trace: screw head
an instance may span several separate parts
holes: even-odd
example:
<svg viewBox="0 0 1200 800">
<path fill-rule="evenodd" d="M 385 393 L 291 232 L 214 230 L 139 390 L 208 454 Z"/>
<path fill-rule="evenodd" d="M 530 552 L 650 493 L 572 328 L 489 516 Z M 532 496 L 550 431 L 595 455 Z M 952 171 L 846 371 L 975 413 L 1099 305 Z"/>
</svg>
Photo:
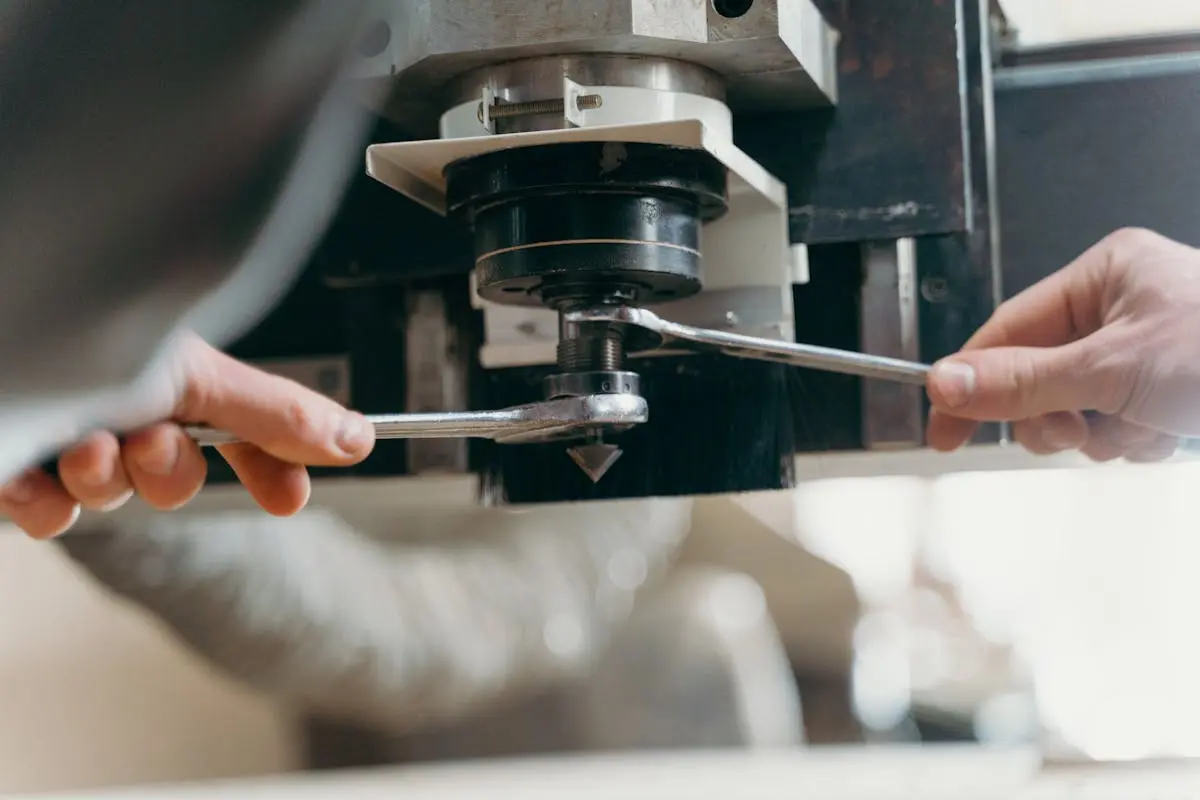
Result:
<svg viewBox="0 0 1200 800">
<path fill-rule="evenodd" d="M 948 299 L 950 292 L 949 284 L 947 280 L 939 276 L 928 276 L 922 280 L 920 285 L 921 293 L 925 300 L 932 303 L 943 303 Z"/>
</svg>

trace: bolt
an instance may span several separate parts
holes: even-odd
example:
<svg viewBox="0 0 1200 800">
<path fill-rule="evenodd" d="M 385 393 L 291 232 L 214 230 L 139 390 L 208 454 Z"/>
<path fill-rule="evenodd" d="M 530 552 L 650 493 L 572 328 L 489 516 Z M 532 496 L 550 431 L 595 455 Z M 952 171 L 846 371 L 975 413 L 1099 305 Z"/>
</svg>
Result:
<svg viewBox="0 0 1200 800">
<path fill-rule="evenodd" d="M 491 105 L 488 114 L 491 119 L 502 119 L 520 116 L 526 116 L 556 114 L 564 113 L 565 103 L 562 98 L 557 99 L 509 103 L 495 102 Z M 601 107 L 603 103 L 603 98 L 595 93 L 576 96 L 575 103 L 577 110 L 582 111 L 593 110 Z M 477 119 L 481 124 L 484 120 L 484 105 L 480 103 L 477 109 Z"/>
</svg>

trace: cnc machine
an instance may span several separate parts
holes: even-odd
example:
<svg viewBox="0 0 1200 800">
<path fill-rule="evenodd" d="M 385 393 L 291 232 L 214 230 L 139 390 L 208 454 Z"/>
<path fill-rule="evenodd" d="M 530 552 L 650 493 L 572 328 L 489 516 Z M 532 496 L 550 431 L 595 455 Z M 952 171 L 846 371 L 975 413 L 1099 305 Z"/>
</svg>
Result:
<svg viewBox="0 0 1200 800">
<path fill-rule="evenodd" d="M 922 365 L 953 351 L 994 307 L 989 71 L 993 19 L 985 4 L 924 1 L 897 7 L 881 0 L 564 1 L 531 12 L 527 2 L 394 2 L 359 43 L 361 94 L 378 114 L 364 169 L 297 290 L 232 352 L 297 377 L 368 413 L 425 414 L 402 442 L 384 442 L 357 474 L 480 473 L 486 498 L 501 503 L 756 490 L 790 486 L 796 452 L 921 446 L 924 410 Z M 342 311 L 341 330 L 313 331 L 309 310 Z"/>
</svg>

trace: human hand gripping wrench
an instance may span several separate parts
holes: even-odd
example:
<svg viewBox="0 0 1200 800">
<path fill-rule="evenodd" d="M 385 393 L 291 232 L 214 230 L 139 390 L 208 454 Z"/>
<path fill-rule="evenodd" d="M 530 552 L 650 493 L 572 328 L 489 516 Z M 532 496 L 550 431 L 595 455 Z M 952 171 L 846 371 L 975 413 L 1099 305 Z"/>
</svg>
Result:
<svg viewBox="0 0 1200 800">
<path fill-rule="evenodd" d="M 620 449 L 603 443 L 604 435 L 617 433 L 650 420 L 647 401 L 637 393 L 637 384 L 616 381 L 601 385 L 598 393 L 548 397 L 542 401 L 496 410 L 484 411 L 367 415 L 378 439 L 483 438 L 506 444 L 567 441 L 569 455 L 593 481 L 599 481 L 620 455 Z M 776 362 L 801 367 L 923 386 L 931 366 L 925 364 L 813 345 L 772 340 L 688 326 L 669 321 L 646 309 L 621 306 L 604 306 L 566 312 L 562 319 L 571 326 L 607 326 L 619 335 L 631 357 L 663 351 L 718 352 L 733 357 Z M 206 427 L 191 427 L 186 430 L 199 444 L 209 446 L 235 442 L 234 436 Z"/>
</svg>

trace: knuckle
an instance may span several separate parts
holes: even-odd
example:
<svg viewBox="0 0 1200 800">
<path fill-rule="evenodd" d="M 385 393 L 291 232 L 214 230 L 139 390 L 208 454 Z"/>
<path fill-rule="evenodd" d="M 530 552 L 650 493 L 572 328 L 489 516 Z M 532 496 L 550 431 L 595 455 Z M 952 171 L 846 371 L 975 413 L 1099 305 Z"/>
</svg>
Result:
<svg viewBox="0 0 1200 800">
<path fill-rule="evenodd" d="M 206 414 L 211 409 L 220 405 L 222 388 L 214 365 L 205 359 L 187 357 L 184 364 L 182 386 L 175 414 L 191 421 L 205 421 L 197 418 Z"/>
<path fill-rule="evenodd" d="M 304 441 L 317 441 L 324 438 L 325 433 L 317 414 L 310 403 L 301 398 L 294 397 L 288 399 L 282 410 L 282 418 L 289 436 Z"/>
<path fill-rule="evenodd" d="M 1138 385 L 1143 382 L 1143 374 L 1149 360 L 1142 355 L 1140 346 L 1134 345 L 1118 346 L 1097 346 L 1086 348 L 1080 355 L 1078 374 L 1090 376 L 1089 394 L 1094 398 L 1091 409 L 1104 414 L 1118 416 L 1128 409 L 1137 390 Z"/>
<path fill-rule="evenodd" d="M 1158 245 L 1163 240 L 1160 235 L 1146 228 L 1134 226 L 1121 228 L 1109 234 L 1102 242 L 1111 249 L 1121 252 L 1137 251 Z"/>
<path fill-rule="evenodd" d="M 1040 389 L 1044 382 L 1041 375 L 1042 368 L 1032 351 L 1020 351 L 1009 363 L 1010 373 L 1008 377 L 1008 383 L 1011 387 L 1014 395 L 1012 399 L 1013 404 L 1020 408 L 1029 408 L 1039 399 Z"/>
<path fill-rule="evenodd" d="M 1127 225 L 1123 228 L 1118 228 L 1108 235 L 1105 240 L 1116 245 L 1138 245 L 1157 238 L 1157 234 L 1147 228 L 1143 228 L 1138 225 Z"/>
</svg>

